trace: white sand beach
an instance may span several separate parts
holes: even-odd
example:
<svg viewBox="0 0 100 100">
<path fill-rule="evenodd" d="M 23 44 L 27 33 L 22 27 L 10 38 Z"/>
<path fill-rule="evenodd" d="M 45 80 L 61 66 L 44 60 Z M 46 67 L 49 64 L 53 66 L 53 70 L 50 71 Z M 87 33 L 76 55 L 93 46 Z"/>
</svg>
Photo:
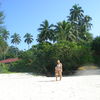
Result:
<svg viewBox="0 0 100 100">
<path fill-rule="evenodd" d="M 31 75 L 27 73 L 15 73 L 13 74 L 0 74 L 0 100 L 100 100 L 100 75 L 96 75 L 78 76 L 73 76 L 63 77 L 62 81 L 55 81 L 55 77 L 35 76 Z"/>
</svg>

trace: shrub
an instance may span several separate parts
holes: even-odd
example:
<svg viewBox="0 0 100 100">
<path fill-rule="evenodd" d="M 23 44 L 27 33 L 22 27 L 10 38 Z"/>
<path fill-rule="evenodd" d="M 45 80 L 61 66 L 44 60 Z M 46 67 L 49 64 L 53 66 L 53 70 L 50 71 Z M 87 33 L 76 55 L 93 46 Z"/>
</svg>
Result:
<svg viewBox="0 0 100 100">
<path fill-rule="evenodd" d="M 7 64 L 0 63 L 0 73 L 5 73 L 9 72 L 9 68 L 8 68 Z"/>
<path fill-rule="evenodd" d="M 93 40 L 92 45 L 92 50 L 94 51 L 93 55 L 94 59 L 94 63 L 99 66 L 100 66 L 100 36 L 98 37 L 97 37 Z"/>
</svg>

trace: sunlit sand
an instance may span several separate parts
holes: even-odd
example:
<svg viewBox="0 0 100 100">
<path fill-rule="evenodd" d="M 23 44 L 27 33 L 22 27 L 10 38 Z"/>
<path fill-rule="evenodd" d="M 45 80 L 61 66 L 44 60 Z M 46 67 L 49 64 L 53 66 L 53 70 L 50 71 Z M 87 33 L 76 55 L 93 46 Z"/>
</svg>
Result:
<svg viewBox="0 0 100 100">
<path fill-rule="evenodd" d="M 96 75 L 72 76 L 63 77 L 62 80 L 63 81 L 55 81 L 55 77 L 36 76 L 30 75 L 32 74 L 24 73 L 16 73 L 12 74 L 0 74 L 0 100 L 100 100 L 100 75 Z"/>
</svg>

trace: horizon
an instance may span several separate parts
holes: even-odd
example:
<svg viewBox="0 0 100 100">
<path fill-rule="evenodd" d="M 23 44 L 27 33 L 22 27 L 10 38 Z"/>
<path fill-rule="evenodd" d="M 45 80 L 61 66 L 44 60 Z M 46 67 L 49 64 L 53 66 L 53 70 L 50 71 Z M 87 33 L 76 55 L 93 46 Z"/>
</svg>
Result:
<svg viewBox="0 0 100 100">
<path fill-rule="evenodd" d="M 69 15 L 70 10 L 74 4 L 79 4 L 79 6 L 81 6 L 84 11 L 84 15 L 88 15 L 93 18 L 92 19 L 91 23 L 93 24 L 92 30 L 89 32 L 93 34 L 93 37 L 99 36 L 99 30 L 100 14 L 99 16 L 98 12 L 100 8 L 99 4 L 100 2 L 99 0 L 92 1 L 86 0 L 87 1 L 75 0 L 69 1 L 65 0 L 61 1 L 55 0 L 56 1 L 50 0 L 51 1 L 41 0 L 43 1 L 37 0 L 36 1 L 30 0 L 27 1 L 21 0 L 22 1 L 18 0 L 0 0 L 1 4 L 1 11 L 4 11 L 5 19 L 5 23 L 4 23 L 7 29 L 10 33 L 10 36 L 15 33 L 21 34 L 20 35 L 22 40 L 23 40 L 23 36 L 27 33 L 31 33 L 33 36 L 34 41 L 31 44 L 31 46 L 37 44 L 36 38 L 37 38 L 38 33 L 39 33 L 37 29 L 38 29 L 41 23 L 46 19 L 47 19 L 50 24 L 55 24 L 60 21 L 65 20 L 67 20 L 67 16 Z M 21 42 L 18 46 L 19 49 L 22 50 L 27 50 L 27 44 L 22 41 Z M 12 45 L 10 41 L 12 40 L 10 39 L 9 38 L 8 43 L 10 46 Z"/>
</svg>

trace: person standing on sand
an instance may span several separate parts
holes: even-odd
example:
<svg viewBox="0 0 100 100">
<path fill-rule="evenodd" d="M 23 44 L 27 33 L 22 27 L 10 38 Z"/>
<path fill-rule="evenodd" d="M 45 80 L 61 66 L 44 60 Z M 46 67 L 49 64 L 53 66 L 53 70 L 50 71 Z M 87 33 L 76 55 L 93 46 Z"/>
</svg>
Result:
<svg viewBox="0 0 100 100">
<path fill-rule="evenodd" d="M 62 77 L 62 62 L 61 64 L 60 60 L 57 60 L 57 66 L 55 68 L 55 74 L 56 80 L 57 82 L 57 79 L 59 76 L 61 81 Z"/>
</svg>

